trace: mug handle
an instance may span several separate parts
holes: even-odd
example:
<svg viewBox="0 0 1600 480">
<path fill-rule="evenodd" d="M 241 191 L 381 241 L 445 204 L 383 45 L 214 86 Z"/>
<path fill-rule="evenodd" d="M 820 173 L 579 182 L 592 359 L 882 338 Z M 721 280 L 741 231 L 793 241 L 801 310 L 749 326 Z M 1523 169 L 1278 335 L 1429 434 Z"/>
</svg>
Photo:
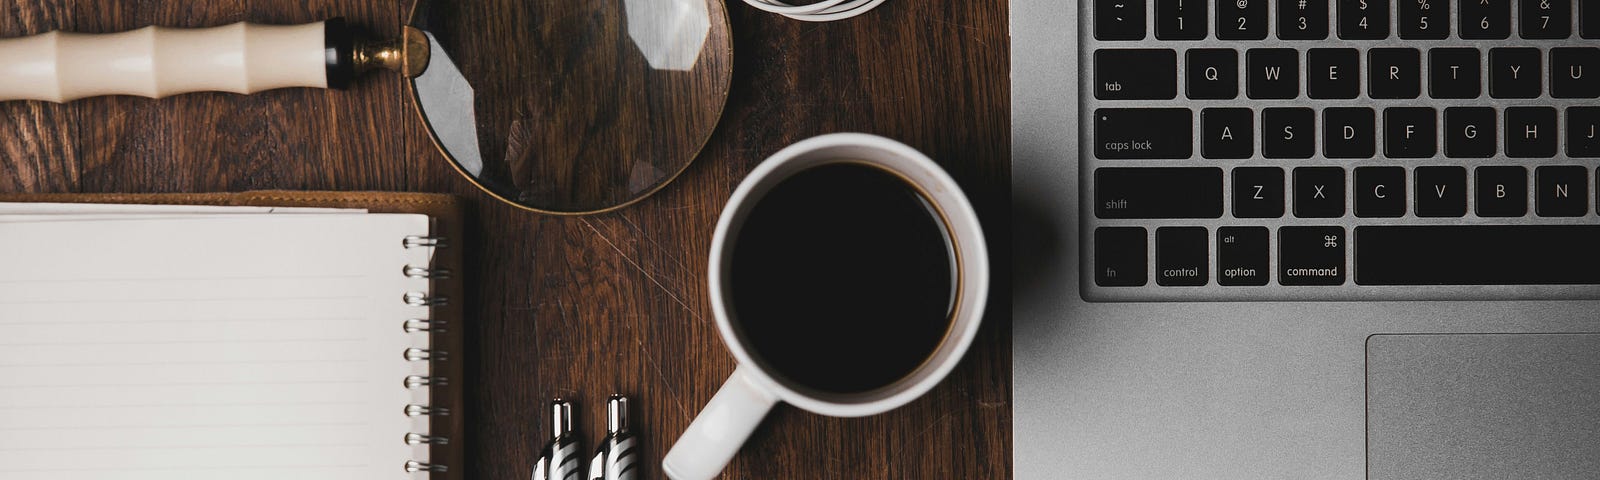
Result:
<svg viewBox="0 0 1600 480">
<path fill-rule="evenodd" d="M 719 474 L 766 415 L 776 404 L 778 398 L 758 384 L 748 366 L 740 365 L 668 452 L 662 463 L 663 470 L 669 478 L 676 480 L 711 480 Z"/>
</svg>

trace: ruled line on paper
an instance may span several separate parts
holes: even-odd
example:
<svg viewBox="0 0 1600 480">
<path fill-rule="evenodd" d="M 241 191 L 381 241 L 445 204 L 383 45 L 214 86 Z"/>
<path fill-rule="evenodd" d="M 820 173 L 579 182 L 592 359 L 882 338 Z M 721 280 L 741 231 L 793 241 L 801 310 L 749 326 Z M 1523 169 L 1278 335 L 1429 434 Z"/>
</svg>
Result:
<svg viewBox="0 0 1600 480">
<path fill-rule="evenodd" d="M 311 338 L 304 338 L 300 339 L 226 340 L 189 340 L 155 341 L 113 342 L 79 342 L 73 341 L 53 342 L 17 343 L 0 343 L 0 347 L 47 346 L 75 346 L 98 345 L 159 345 L 182 344 L 254 344 L 277 343 L 333 343 L 366 341 L 366 338 L 343 338 L 333 339 Z"/>
<path fill-rule="evenodd" d="M 335 364 L 365 363 L 371 361 L 366 359 L 332 360 L 322 360 L 259 360 L 225 361 L 196 360 L 192 361 L 146 362 L 127 362 L 123 361 L 87 363 L 52 363 L 30 364 L 14 364 L 0 363 L 0 368 L 17 368 L 74 367 L 141 366 L 207 365 L 260 365 Z"/>
<path fill-rule="evenodd" d="M 352 279 L 364 278 L 362 275 L 340 274 L 329 274 L 325 275 L 263 275 L 241 276 L 207 277 L 170 277 L 166 278 L 156 277 L 152 278 L 140 277 L 105 278 L 82 278 L 50 280 L 46 279 L 34 279 L 0 280 L 0 285 L 9 284 L 44 284 L 67 283 L 108 283 L 131 282 L 141 283 L 162 282 L 199 282 L 244 281 L 319 280 Z"/>
<path fill-rule="evenodd" d="M 206 319 L 174 319 L 152 320 L 91 320 L 75 321 L 41 320 L 11 321 L 0 319 L 0 326 L 9 325 L 94 325 L 117 324 L 143 325 L 158 324 L 230 323 L 271 322 L 332 322 L 359 321 L 364 319 L 357 317 L 279 318 Z"/>
<path fill-rule="evenodd" d="M 282 385 L 345 385 L 364 384 L 369 382 L 364 380 L 323 380 L 321 381 L 285 381 L 281 382 L 269 381 L 213 382 L 187 382 L 151 383 L 97 384 L 30 385 L 0 384 L 0 390 L 15 389 L 70 388 L 136 387 L 149 387 L 240 386 Z"/>
<path fill-rule="evenodd" d="M 62 304 L 94 304 L 107 305 L 128 304 L 171 303 L 258 302 L 284 302 L 338 300 L 358 300 L 366 297 L 358 296 L 310 296 L 306 297 L 235 297 L 213 298 L 184 298 L 180 297 L 148 299 L 73 299 L 51 300 L 11 301 L 0 302 L 0 306 L 7 305 L 39 305 Z"/>
<path fill-rule="evenodd" d="M 161 446 L 128 446 L 106 447 L 35 447 L 13 448 L 0 448 L 0 451 L 18 452 L 23 451 L 152 451 L 178 449 L 190 450 L 201 449 L 258 448 L 295 448 L 316 447 L 320 448 L 339 447 L 359 447 L 366 446 L 366 443 L 350 443 L 304 443 L 282 444 L 233 444 L 183 445 Z"/>
<path fill-rule="evenodd" d="M 144 425 L 122 426 L 60 426 L 38 427 L 0 427 L 0 432 L 8 431 L 61 430 L 164 430 L 197 429 L 242 428 L 291 428 L 314 427 L 340 427 L 363 426 L 368 424 L 361 422 L 308 422 L 304 423 L 266 423 L 244 424 L 211 424 L 189 425 Z"/>
<path fill-rule="evenodd" d="M 247 407 L 270 406 L 316 406 L 365 405 L 365 402 L 325 402 L 321 401 L 305 402 L 291 402 L 262 402 L 228 403 L 217 402 L 209 403 L 138 404 L 118 404 L 83 406 L 39 405 L 24 405 L 3 407 L 9 410 L 25 409 L 38 410 L 63 409 L 67 410 L 86 409 L 146 408 L 192 408 L 215 407 Z"/>
<path fill-rule="evenodd" d="M 311 465 L 247 465 L 225 466 L 158 467 L 119 467 L 85 468 L 14 469 L 0 468 L 0 472 L 24 473 L 65 472 L 137 471 L 218 471 L 247 469 L 252 470 L 290 470 L 344 468 L 369 468 L 370 464 L 313 464 Z"/>
</svg>

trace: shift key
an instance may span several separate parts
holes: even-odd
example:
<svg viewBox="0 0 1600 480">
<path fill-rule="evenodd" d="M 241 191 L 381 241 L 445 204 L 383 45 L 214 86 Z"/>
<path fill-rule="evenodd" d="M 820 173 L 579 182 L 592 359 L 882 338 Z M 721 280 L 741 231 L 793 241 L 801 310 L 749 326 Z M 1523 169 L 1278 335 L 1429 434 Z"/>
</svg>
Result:
<svg viewBox="0 0 1600 480">
<path fill-rule="evenodd" d="M 1192 110 L 1185 108 L 1102 108 L 1095 111 L 1094 139 L 1096 157 L 1102 159 L 1189 159 L 1192 155 Z"/>
<path fill-rule="evenodd" d="M 1147 168 L 1099 168 L 1094 171 L 1095 216 L 1104 219 L 1165 219 L 1188 218 L 1220 218 L 1223 211 L 1223 171 L 1218 167 L 1151 167 Z"/>
</svg>

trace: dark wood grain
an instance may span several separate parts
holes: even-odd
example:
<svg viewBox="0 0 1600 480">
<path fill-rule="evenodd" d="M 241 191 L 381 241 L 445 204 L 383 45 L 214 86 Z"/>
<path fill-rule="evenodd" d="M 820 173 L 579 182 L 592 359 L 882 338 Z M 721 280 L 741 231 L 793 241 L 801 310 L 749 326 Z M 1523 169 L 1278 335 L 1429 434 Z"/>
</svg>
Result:
<svg viewBox="0 0 1600 480">
<path fill-rule="evenodd" d="M 368 77 L 348 91 L 283 90 L 256 95 L 198 94 L 166 99 L 100 98 L 69 104 L 0 103 L 0 192 L 192 192 L 267 189 L 406 190 L 460 193 L 473 201 L 472 232 L 463 244 L 469 265 L 468 400 L 472 416 L 467 473 L 478 479 L 524 479 L 549 430 L 545 404 L 556 395 L 577 400 L 583 437 L 591 447 L 603 431 L 602 400 L 613 391 L 632 395 L 650 478 L 659 477 L 658 460 L 734 367 L 710 319 L 704 269 L 714 220 L 734 187 L 762 159 L 795 140 L 836 131 L 862 131 L 896 138 L 930 155 L 951 172 L 971 197 L 988 231 L 997 280 L 981 337 L 957 370 L 927 396 L 888 414 L 858 419 L 829 419 L 782 406 L 761 426 L 724 475 L 734 479 L 1010 478 L 1010 398 L 1008 41 L 1004 0 L 949 2 L 890 0 L 876 11 L 846 22 L 815 24 L 783 19 L 735 2 L 726 5 L 733 25 L 734 67 L 727 108 L 706 149 L 679 179 L 643 202 L 616 212 L 584 217 L 541 216 L 495 202 L 458 176 L 434 148 L 395 76 Z M 204 26 L 240 21 L 299 23 L 340 15 L 381 33 L 394 34 L 408 6 L 386 0 L 216 0 L 204 2 L 22 0 L 0 14 L 0 36 L 17 36 L 61 28 L 102 33 L 147 25 Z"/>
</svg>

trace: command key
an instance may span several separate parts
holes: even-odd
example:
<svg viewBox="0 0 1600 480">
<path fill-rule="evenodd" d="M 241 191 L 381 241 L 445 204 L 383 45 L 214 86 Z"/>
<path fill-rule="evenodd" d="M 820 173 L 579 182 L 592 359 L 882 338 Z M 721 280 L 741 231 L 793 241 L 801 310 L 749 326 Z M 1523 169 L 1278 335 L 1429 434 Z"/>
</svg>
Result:
<svg viewBox="0 0 1600 480">
<path fill-rule="evenodd" d="M 1311 227 L 1280 227 L 1279 232 L 1280 247 L 1279 284 L 1289 286 L 1312 285 L 1342 285 L 1346 277 L 1345 254 L 1348 242 L 1343 228 L 1335 226 L 1315 226 Z"/>
</svg>

